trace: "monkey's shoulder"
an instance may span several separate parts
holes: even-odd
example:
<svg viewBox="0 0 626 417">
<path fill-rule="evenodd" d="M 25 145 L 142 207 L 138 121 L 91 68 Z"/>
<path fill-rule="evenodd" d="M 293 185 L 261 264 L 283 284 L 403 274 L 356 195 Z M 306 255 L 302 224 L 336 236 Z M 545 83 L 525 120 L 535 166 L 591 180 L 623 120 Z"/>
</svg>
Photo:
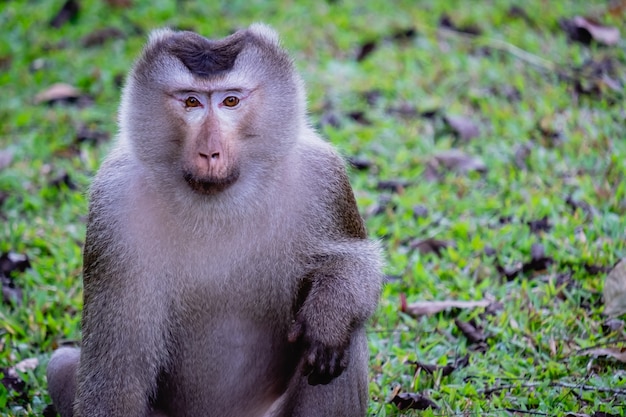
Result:
<svg viewBox="0 0 626 417">
<path fill-rule="evenodd" d="M 367 236 L 364 223 L 359 213 L 353 191 L 347 174 L 345 161 L 333 146 L 312 133 L 310 137 L 300 143 L 298 147 L 300 178 L 304 183 L 302 189 L 309 194 L 311 203 L 319 208 L 321 212 L 325 213 L 325 218 L 330 222 L 331 230 L 334 230 L 344 237 L 363 239 Z"/>
<path fill-rule="evenodd" d="M 90 187 L 90 206 L 98 205 L 119 205 L 129 192 L 134 178 L 137 178 L 133 174 L 134 164 L 130 155 L 122 152 L 113 151 L 104 161 L 93 180 Z"/>
<path fill-rule="evenodd" d="M 149 208 L 150 202 L 146 201 L 145 194 L 141 190 L 141 184 L 143 176 L 139 164 L 128 154 L 114 150 L 105 160 L 101 166 L 91 184 L 89 192 L 89 212 L 87 224 L 87 239 L 96 240 L 91 236 L 97 236 L 97 240 L 104 240 L 126 242 L 133 240 L 134 229 L 143 222 L 148 220 L 146 214 L 150 212 Z"/>
</svg>

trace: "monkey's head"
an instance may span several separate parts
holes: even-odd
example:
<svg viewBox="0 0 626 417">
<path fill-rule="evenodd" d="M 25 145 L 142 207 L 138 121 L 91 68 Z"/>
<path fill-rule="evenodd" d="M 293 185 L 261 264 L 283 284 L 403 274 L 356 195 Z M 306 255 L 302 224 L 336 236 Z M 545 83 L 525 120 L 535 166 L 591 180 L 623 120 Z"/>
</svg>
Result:
<svg viewBox="0 0 626 417">
<path fill-rule="evenodd" d="M 168 186 L 180 187 L 180 183 L 186 183 L 185 189 L 203 195 L 216 195 L 237 187 L 256 187 L 261 185 L 275 163 L 285 156 L 306 124 L 303 86 L 290 58 L 280 46 L 278 36 L 273 30 L 263 25 L 257 24 L 220 40 L 210 40 L 192 32 L 176 32 L 166 29 L 154 31 L 129 76 L 124 91 L 120 113 L 120 139 L 128 142 L 136 158 L 153 174 L 152 178 Z"/>
</svg>

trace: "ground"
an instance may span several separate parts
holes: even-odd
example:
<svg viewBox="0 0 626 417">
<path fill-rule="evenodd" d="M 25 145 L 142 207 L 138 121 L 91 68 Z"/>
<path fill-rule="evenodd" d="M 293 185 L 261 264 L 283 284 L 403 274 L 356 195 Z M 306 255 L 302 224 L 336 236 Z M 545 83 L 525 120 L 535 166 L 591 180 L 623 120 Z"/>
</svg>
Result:
<svg viewBox="0 0 626 417">
<path fill-rule="evenodd" d="M 620 318 L 607 320 L 603 292 L 605 277 L 626 254 L 626 137 L 624 100 L 626 76 L 625 2 L 542 1 L 389 1 L 242 2 L 103 0 L 37 2 L 14 0 L 0 4 L 0 87 L 0 269 L 4 299 L 0 309 L 0 416 L 42 415 L 48 403 L 44 368 L 55 347 L 80 340 L 81 268 L 88 184 L 115 135 L 117 108 L 124 77 L 151 29 L 164 26 L 194 30 L 209 37 L 220 37 L 258 20 L 275 26 L 307 84 L 311 123 L 351 161 L 350 177 L 371 238 L 381 240 L 387 261 L 386 282 L 379 308 L 368 328 L 371 351 L 369 416 L 537 415 L 542 416 L 621 416 L 625 414 L 624 325 Z M 446 304 L 437 312 L 433 301 L 473 301 L 475 305 Z"/>
</svg>

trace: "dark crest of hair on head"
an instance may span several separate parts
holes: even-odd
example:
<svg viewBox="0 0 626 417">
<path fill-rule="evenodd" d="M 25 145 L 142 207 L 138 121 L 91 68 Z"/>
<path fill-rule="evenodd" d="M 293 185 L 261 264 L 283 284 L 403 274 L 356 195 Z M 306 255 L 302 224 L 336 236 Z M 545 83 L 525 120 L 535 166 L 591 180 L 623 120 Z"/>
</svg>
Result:
<svg viewBox="0 0 626 417">
<path fill-rule="evenodd" d="M 233 68 L 236 58 L 242 50 L 245 44 L 247 36 L 245 33 L 239 33 L 217 41 L 209 40 L 201 36 L 191 32 L 183 32 L 172 40 L 169 46 L 170 52 L 175 56 L 195 75 L 199 77 L 209 77 L 218 75 L 221 73 L 229 71 Z"/>
</svg>

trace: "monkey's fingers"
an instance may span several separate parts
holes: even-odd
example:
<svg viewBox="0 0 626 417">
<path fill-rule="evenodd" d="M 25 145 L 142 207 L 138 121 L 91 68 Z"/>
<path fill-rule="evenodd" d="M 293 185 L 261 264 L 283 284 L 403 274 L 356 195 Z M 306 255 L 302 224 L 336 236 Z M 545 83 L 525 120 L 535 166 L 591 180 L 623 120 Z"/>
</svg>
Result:
<svg viewBox="0 0 626 417">
<path fill-rule="evenodd" d="M 288 341 L 291 343 L 295 343 L 303 336 L 305 328 L 305 323 L 301 320 L 297 320 L 295 321 L 294 321 L 290 330 L 288 334 Z"/>
<path fill-rule="evenodd" d="M 339 376 L 344 371 L 347 366 L 348 360 L 348 356 L 345 349 L 325 346 L 320 343 L 313 343 L 306 355 L 304 366 L 304 374 L 308 376 L 308 381 L 310 385 L 326 385 Z"/>
</svg>

